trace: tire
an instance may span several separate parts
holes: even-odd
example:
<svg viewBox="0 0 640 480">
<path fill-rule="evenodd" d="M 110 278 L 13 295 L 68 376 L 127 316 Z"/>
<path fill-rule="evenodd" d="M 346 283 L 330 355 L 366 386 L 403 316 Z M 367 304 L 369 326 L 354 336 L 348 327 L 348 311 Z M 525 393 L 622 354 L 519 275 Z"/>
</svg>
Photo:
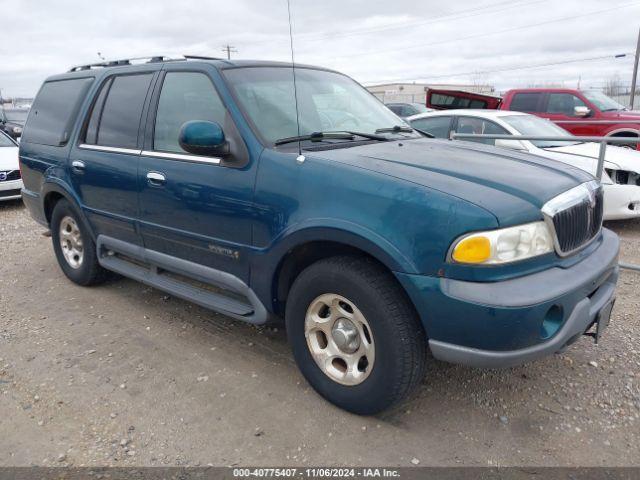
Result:
<svg viewBox="0 0 640 480">
<path fill-rule="evenodd" d="M 99 265 L 96 253 L 96 247 L 81 216 L 73 206 L 66 199 L 61 199 L 56 204 L 52 212 L 51 227 L 51 236 L 56 257 L 63 272 L 70 280 L 79 285 L 88 286 L 102 283 L 107 277 L 107 271 Z M 63 229 L 67 232 L 65 241 L 61 243 L 61 237 L 65 237 Z M 67 246 L 63 248 L 64 242 Z M 75 251 L 76 255 L 72 255 Z"/>
<path fill-rule="evenodd" d="M 297 365 L 306 379 L 319 394 L 332 403 L 348 411 L 362 415 L 376 414 L 403 400 L 424 378 L 426 351 L 426 336 L 415 309 L 393 276 L 385 269 L 371 259 L 351 256 L 339 256 L 319 261 L 306 268 L 296 279 L 288 295 L 285 316 L 287 333 Z M 344 342 L 347 337 L 337 329 L 352 334 L 357 331 L 360 339 L 354 343 Z M 358 343 L 358 350 L 351 354 Z"/>
</svg>

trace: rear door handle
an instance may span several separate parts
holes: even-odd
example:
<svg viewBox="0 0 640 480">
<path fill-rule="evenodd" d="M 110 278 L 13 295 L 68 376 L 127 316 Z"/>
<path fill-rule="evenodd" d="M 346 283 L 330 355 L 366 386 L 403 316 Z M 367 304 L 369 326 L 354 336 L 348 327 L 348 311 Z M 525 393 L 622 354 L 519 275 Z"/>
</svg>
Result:
<svg viewBox="0 0 640 480">
<path fill-rule="evenodd" d="M 165 184 L 166 182 L 166 178 L 164 174 L 157 172 L 148 172 L 146 176 L 149 184 L 153 186 L 161 186 Z"/>
<path fill-rule="evenodd" d="M 85 169 L 85 163 L 82 161 L 78 160 L 74 160 L 73 162 L 72 160 L 72 169 L 77 173 L 83 173 Z"/>
</svg>

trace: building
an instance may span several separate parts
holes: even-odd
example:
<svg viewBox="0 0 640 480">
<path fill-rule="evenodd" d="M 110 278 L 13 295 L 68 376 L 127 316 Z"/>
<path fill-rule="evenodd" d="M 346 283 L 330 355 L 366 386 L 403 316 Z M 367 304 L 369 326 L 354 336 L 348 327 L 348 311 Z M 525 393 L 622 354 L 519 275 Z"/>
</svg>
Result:
<svg viewBox="0 0 640 480">
<path fill-rule="evenodd" d="M 386 84 L 373 85 L 365 87 L 375 96 L 385 103 L 396 102 L 405 102 L 426 103 L 426 94 L 429 89 L 442 89 L 463 90 L 476 93 L 491 94 L 495 93 L 495 87 L 490 85 L 468 84 L 446 84 L 424 83 L 390 83 Z"/>
</svg>

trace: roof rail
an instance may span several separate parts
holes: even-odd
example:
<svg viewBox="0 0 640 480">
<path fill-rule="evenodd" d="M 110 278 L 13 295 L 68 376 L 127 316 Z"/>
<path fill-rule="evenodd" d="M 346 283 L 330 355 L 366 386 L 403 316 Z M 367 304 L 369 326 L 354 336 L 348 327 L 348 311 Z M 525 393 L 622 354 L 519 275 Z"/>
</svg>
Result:
<svg viewBox="0 0 640 480">
<path fill-rule="evenodd" d="M 73 66 L 69 71 L 70 72 L 89 70 L 93 68 L 102 68 L 137 64 L 142 63 L 156 63 L 174 61 L 197 60 L 225 60 L 217 57 L 200 56 L 196 55 L 182 55 L 178 57 L 172 57 L 164 55 L 156 55 L 158 56 L 136 57 L 127 59 L 109 60 L 96 63 Z"/>
</svg>

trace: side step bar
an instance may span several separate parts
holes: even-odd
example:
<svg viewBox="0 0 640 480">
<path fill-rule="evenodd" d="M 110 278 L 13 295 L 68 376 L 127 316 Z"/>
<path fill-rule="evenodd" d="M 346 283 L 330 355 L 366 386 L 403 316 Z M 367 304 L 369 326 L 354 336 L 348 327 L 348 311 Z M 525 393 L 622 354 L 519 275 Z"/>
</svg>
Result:
<svg viewBox="0 0 640 480">
<path fill-rule="evenodd" d="M 99 235 L 96 242 L 99 263 L 105 268 L 199 305 L 237 319 L 254 324 L 264 324 L 268 318 L 268 312 L 251 288 L 234 275 L 142 247 L 103 235 Z M 164 274 L 165 271 L 228 291 L 234 295 L 226 296 L 222 293 L 208 290 Z M 121 257 L 129 257 L 131 261 Z"/>
</svg>

